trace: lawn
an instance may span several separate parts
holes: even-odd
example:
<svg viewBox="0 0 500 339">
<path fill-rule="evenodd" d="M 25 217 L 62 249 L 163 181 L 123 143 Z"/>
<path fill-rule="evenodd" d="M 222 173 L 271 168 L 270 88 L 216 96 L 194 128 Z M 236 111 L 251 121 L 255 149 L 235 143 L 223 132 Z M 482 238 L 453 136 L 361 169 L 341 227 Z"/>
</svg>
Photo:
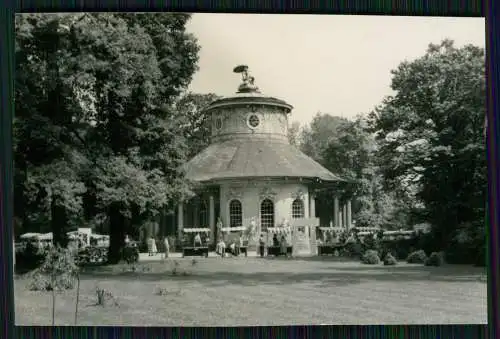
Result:
<svg viewBox="0 0 500 339">
<path fill-rule="evenodd" d="M 484 268 L 461 266 L 428 267 L 401 263 L 394 267 L 365 265 L 355 262 L 341 262 L 329 259 L 265 259 L 249 258 L 199 258 L 193 267 L 190 259 L 175 259 L 183 270 L 190 269 L 189 275 L 171 275 L 172 260 L 138 263 L 135 273 L 130 271 L 130 266 L 103 267 L 83 273 L 81 279 L 78 325 L 181 326 L 235 326 L 258 325 L 323 324 L 414 324 L 487 323 L 487 288 Z M 32 292 L 27 289 L 28 279 L 15 279 L 16 325 L 51 325 L 52 301 L 50 292 Z M 56 325 L 74 325 L 76 290 L 58 293 L 56 300 Z M 118 305 L 97 306 L 96 286 L 111 292 Z M 166 295 L 157 294 L 161 288 Z"/>
</svg>

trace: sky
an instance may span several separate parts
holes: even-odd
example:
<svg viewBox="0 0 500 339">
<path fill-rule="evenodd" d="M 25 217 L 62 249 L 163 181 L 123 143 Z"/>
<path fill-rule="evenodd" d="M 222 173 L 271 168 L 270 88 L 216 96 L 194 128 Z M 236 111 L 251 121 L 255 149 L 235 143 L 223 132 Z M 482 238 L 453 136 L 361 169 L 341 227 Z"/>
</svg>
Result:
<svg viewBox="0 0 500 339">
<path fill-rule="evenodd" d="M 193 15 L 187 27 L 188 32 L 194 34 L 201 47 L 198 72 L 194 76 L 189 90 L 198 93 L 213 93 L 224 96 L 229 96 L 235 93 L 241 81 L 241 75 L 233 73 L 233 68 L 240 64 L 249 65 L 249 71 L 255 78 L 255 83 L 264 94 L 282 99 L 295 106 L 289 120 L 307 124 L 318 111 L 351 119 L 360 114 L 368 113 L 390 93 L 391 72 L 404 60 L 413 60 L 424 55 L 430 42 L 437 44 L 446 38 L 454 40 L 457 47 L 469 44 L 485 47 L 485 18 L 406 17 L 384 16 L 305 15 L 235 14 L 211 14 L 199 13 Z"/>
</svg>

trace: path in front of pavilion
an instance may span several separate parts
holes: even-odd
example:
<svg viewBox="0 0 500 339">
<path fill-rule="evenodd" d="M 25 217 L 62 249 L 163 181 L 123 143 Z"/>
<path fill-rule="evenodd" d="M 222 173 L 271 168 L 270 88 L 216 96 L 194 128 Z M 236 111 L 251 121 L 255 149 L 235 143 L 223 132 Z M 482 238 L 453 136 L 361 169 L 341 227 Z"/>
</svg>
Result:
<svg viewBox="0 0 500 339">
<path fill-rule="evenodd" d="M 140 262 L 153 261 L 161 261 L 163 257 L 163 254 L 161 253 L 151 256 L 150 257 L 148 253 L 140 253 L 139 256 L 139 260 Z M 182 253 L 170 253 L 168 258 L 182 258 Z M 214 252 L 209 252 L 209 258 L 220 258 L 220 255 L 218 255 Z M 255 251 L 248 251 L 248 257 L 257 257 L 257 252 Z"/>
</svg>

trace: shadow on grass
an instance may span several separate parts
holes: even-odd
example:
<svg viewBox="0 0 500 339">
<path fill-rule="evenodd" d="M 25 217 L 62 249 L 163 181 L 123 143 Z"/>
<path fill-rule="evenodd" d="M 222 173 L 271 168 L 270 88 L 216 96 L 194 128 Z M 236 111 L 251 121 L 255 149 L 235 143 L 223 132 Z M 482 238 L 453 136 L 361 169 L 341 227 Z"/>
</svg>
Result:
<svg viewBox="0 0 500 339">
<path fill-rule="evenodd" d="M 186 283 L 199 283 L 204 284 L 208 287 L 222 286 L 227 284 L 244 286 L 267 285 L 288 285 L 300 283 L 313 283 L 322 287 L 337 287 L 372 281 L 383 282 L 413 282 L 417 281 L 458 282 L 484 282 L 484 271 L 473 267 L 454 267 L 450 266 L 438 267 L 428 267 L 421 265 L 413 265 L 397 266 L 369 265 L 363 266 L 354 263 L 350 266 L 334 266 L 322 267 L 315 272 L 295 272 L 291 271 L 277 272 L 230 272 L 218 270 L 210 271 L 203 267 L 205 263 L 200 263 L 201 266 L 189 268 L 193 274 L 185 275 L 172 275 L 171 271 L 167 268 L 152 264 L 142 264 L 152 266 L 153 270 L 144 272 L 140 269 L 135 272 L 125 272 L 114 267 L 104 267 L 100 269 L 88 270 L 81 275 L 82 280 L 100 279 L 126 281 L 161 281 L 168 280 Z M 162 269 L 155 272 L 154 267 Z M 260 269 L 256 264 L 255 269 Z"/>
</svg>

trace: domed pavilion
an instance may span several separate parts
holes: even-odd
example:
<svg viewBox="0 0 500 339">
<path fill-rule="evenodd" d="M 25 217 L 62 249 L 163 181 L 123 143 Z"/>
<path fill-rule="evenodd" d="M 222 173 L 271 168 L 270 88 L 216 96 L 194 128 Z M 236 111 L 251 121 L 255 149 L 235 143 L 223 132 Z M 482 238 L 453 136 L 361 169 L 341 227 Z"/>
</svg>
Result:
<svg viewBox="0 0 500 339">
<path fill-rule="evenodd" d="M 198 194 L 187 201 L 179 202 L 176 214 L 178 235 L 181 236 L 184 228 L 211 228 L 211 239 L 215 240 L 216 221 L 220 218 L 224 227 L 230 230 L 240 231 L 253 222 L 258 233 L 266 231 L 279 225 L 285 220 L 316 218 L 315 201 L 315 189 L 319 186 L 344 181 L 289 143 L 288 134 L 289 117 L 293 107 L 287 102 L 261 93 L 248 72 L 248 66 L 237 66 L 234 71 L 242 74 L 242 82 L 235 95 L 214 101 L 204 110 L 211 118 L 211 144 L 184 165 L 186 178 L 196 184 Z M 339 209 L 338 199 L 336 199 L 332 211 L 335 226 L 350 225 L 350 203 L 346 203 L 342 213 Z"/>
</svg>

